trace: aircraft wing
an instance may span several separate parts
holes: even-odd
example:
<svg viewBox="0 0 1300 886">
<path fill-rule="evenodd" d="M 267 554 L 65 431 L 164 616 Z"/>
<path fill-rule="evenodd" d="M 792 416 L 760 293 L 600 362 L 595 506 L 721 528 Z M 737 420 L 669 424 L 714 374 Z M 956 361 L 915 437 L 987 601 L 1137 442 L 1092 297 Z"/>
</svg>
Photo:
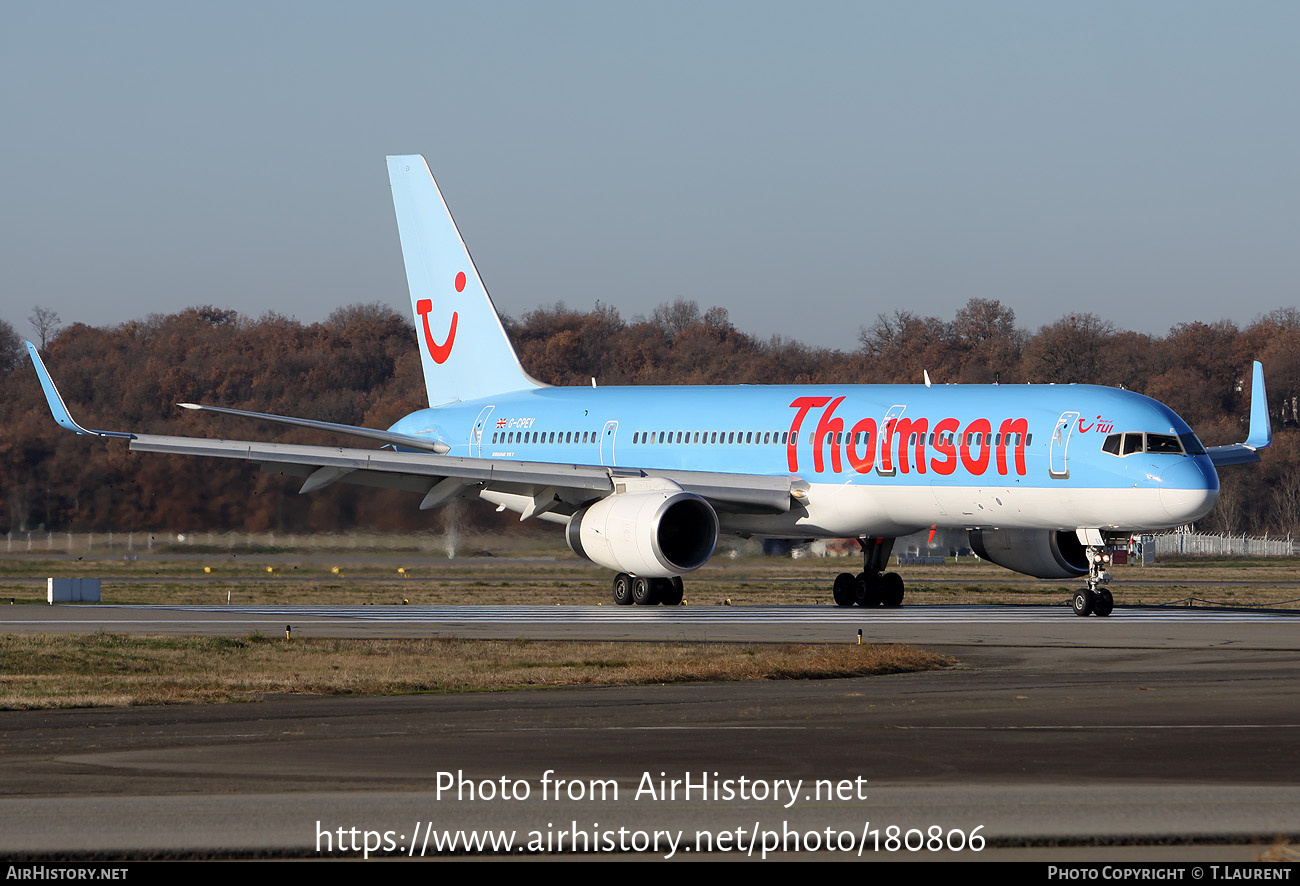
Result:
<svg viewBox="0 0 1300 886">
<path fill-rule="evenodd" d="M 100 431 L 83 427 L 73 419 L 33 345 L 27 344 L 55 422 L 79 434 L 129 439 L 130 450 L 238 459 L 255 464 L 263 470 L 306 478 L 300 492 L 307 493 L 338 481 L 424 492 L 421 509 L 434 507 L 456 497 L 473 494 L 521 513 L 521 520 L 534 516 L 562 523 L 576 508 L 614 493 L 620 479 L 650 476 L 664 478 L 704 498 L 719 509 L 739 513 L 783 513 L 804 496 L 808 484 L 798 478 L 672 470 L 643 471 L 635 468 L 504 460 L 447 456 L 447 445 L 397 433 L 217 407 L 182 406 L 364 437 L 393 446 L 424 449 L 418 452 L 305 445 Z"/>
<path fill-rule="evenodd" d="M 130 449 L 135 451 L 231 458 L 255 463 L 264 470 L 308 477 L 301 492 L 313 491 L 338 480 L 427 492 L 422 508 L 432 507 L 471 489 L 544 500 L 539 505 L 555 501 L 563 511 L 612 494 L 620 478 L 652 476 L 665 478 L 730 512 L 787 512 L 806 484 L 796 478 L 722 474 L 690 471 L 652 471 L 606 466 L 501 460 L 378 450 L 137 434 L 130 441 Z M 490 501 L 498 501 L 491 494 L 482 496 Z"/>
</svg>

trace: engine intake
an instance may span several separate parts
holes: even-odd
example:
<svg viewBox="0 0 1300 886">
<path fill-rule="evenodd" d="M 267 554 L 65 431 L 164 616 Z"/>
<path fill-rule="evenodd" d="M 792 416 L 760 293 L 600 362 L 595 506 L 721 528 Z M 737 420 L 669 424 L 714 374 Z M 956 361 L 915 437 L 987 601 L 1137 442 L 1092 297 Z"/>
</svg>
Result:
<svg viewBox="0 0 1300 886">
<path fill-rule="evenodd" d="M 970 530 L 968 534 L 971 548 L 980 557 L 1008 569 L 1024 574 L 1046 579 L 1074 578 L 1089 573 L 1086 552 L 1074 531 L 1012 529 Z"/>
<path fill-rule="evenodd" d="M 670 577 L 693 571 L 706 563 L 716 548 L 719 532 L 719 521 L 711 505 L 700 496 L 677 489 L 615 494 L 592 504 L 575 513 L 568 524 L 565 540 L 576 555 L 611 569 L 644 577 Z"/>
</svg>

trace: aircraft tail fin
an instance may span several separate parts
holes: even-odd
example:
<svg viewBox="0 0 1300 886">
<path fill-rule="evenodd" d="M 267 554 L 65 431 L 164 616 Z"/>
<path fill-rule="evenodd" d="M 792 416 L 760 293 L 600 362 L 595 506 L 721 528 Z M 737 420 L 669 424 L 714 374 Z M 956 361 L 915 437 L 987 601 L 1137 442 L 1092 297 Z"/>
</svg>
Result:
<svg viewBox="0 0 1300 886">
<path fill-rule="evenodd" d="M 430 407 L 543 386 L 524 371 L 461 236 L 423 157 L 419 155 L 388 156 L 388 168 L 425 381 Z"/>
</svg>

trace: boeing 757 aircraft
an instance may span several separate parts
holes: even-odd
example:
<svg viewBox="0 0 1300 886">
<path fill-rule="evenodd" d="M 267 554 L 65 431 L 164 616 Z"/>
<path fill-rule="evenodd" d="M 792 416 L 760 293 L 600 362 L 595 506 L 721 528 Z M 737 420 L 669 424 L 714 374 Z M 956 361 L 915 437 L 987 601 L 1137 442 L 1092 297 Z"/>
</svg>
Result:
<svg viewBox="0 0 1300 886">
<path fill-rule="evenodd" d="M 1077 615 L 1109 615 L 1113 606 L 1108 570 L 1111 543 L 1134 533 L 1177 527 L 1207 515 L 1219 495 L 1216 467 L 1254 461 L 1271 442 L 1262 368 L 1255 362 L 1248 440 L 1207 450 L 1183 420 L 1162 403 L 1129 391 L 1086 385 L 915 385 L 552 387 L 531 378 L 521 365 L 423 157 L 389 156 L 388 167 L 429 404 L 385 431 L 194 404 L 180 406 L 335 432 L 381 444 L 376 450 L 91 431 L 74 422 L 32 344 L 27 344 L 55 420 L 76 433 L 127 438 L 131 450 L 243 459 L 265 470 L 303 477 L 302 494 L 338 481 L 410 490 L 425 510 L 459 497 L 478 497 L 521 516 L 561 524 L 573 553 L 614 571 L 613 596 L 617 604 L 680 604 L 682 577 L 708 562 L 721 534 L 781 538 L 856 537 L 863 551 L 863 572 L 838 575 L 831 591 L 839 606 L 899 606 L 905 582 L 886 568 L 895 538 L 929 527 L 965 529 L 977 554 L 1007 568 L 1040 578 L 1084 578 L 1072 601 Z"/>
</svg>

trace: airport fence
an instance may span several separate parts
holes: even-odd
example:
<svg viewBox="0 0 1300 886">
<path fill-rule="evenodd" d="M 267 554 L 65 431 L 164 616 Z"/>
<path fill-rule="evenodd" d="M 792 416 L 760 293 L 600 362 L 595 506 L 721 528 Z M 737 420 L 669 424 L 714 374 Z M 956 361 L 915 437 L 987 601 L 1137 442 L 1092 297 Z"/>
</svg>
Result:
<svg viewBox="0 0 1300 886">
<path fill-rule="evenodd" d="M 415 552 L 435 556 L 482 556 L 481 546 L 512 549 L 501 553 L 526 553 L 533 549 L 563 547 L 554 538 L 532 539 L 440 529 L 421 532 L 389 533 L 347 532 L 343 533 L 207 532 L 138 531 L 134 532 L 62 532 L 16 530 L 5 533 L 0 550 L 13 554 L 106 554 L 127 557 L 150 553 L 194 553 L 299 551 L 308 552 Z M 1177 532 L 1143 538 L 1147 546 L 1154 546 L 1154 556 L 1295 556 L 1299 553 L 1291 536 L 1275 537 Z M 835 556 L 858 555 L 856 543 L 849 540 L 840 545 L 820 541 L 800 549 L 795 555 Z"/>
<path fill-rule="evenodd" d="M 464 555 L 473 552 L 465 549 L 479 540 L 464 532 L 439 530 L 426 532 L 388 533 L 348 532 L 344 533 L 206 532 L 137 531 L 133 532 L 60 532 L 19 530 L 5 533 L 2 550 L 6 553 L 21 554 L 29 553 L 117 555 L 126 556 L 156 553 L 206 553 L 290 550 L 313 552 L 350 551 L 390 552 L 409 551 L 454 557 L 459 547 Z"/>
<path fill-rule="evenodd" d="M 1252 537 L 1244 535 L 1220 535 L 1197 533 L 1178 532 L 1154 537 L 1155 555 L 1215 556 L 1292 556 L 1296 554 L 1295 545 L 1291 537 Z"/>
</svg>

